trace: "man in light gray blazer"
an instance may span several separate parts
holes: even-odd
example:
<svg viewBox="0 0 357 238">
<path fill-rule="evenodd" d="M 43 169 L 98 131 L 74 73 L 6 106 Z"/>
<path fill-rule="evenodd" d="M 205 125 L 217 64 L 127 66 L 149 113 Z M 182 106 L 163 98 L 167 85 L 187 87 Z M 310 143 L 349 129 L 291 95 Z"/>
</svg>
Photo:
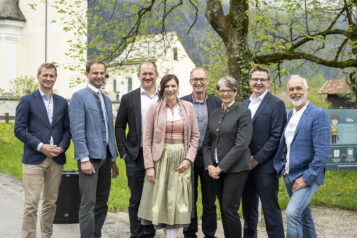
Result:
<svg viewBox="0 0 357 238">
<path fill-rule="evenodd" d="M 72 96 L 69 108 L 70 124 L 75 153 L 75 158 L 78 162 L 79 176 L 79 183 L 81 198 L 81 202 L 79 212 L 79 218 L 81 237 L 88 238 L 101 237 L 101 229 L 105 220 L 108 208 L 107 203 L 109 196 L 111 181 L 111 169 L 113 178 L 117 177 L 118 173 L 118 169 L 116 163 L 117 153 L 115 145 L 111 102 L 108 97 L 104 95 L 101 89 L 105 79 L 106 73 L 105 65 L 102 61 L 94 60 L 87 63 L 86 68 L 86 75 L 89 81 L 88 87 L 78 91 Z"/>
</svg>

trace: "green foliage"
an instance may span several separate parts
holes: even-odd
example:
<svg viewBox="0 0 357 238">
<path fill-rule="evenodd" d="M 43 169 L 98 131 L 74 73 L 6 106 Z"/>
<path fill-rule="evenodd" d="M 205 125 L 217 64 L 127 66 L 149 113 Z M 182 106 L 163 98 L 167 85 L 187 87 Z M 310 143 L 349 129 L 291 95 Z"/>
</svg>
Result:
<svg viewBox="0 0 357 238">
<path fill-rule="evenodd" d="M 321 186 L 312 200 L 312 204 L 323 204 L 330 205 L 350 210 L 357 210 L 357 206 L 356 202 L 357 196 L 357 170 L 350 170 L 348 171 L 327 171 L 325 177 L 325 185 Z M 0 155 L 0 172 L 7 174 L 21 180 L 22 178 L 22 165 L 21 161 L 23 150 L 23 143 L 14 137 L 13 131 L 14 127 L 14 124 L 8 124 L 0 123 L 0 151 L 2 152 Z M 127 211 L 129 203 L 130 191 L 128 188 L 125 165 L 124 160 L 118 158 L 117 162 L 119 169 L 119 176 L 115 179 L 112 180 L 110 196 L 108 205 L 110 211 L 114 212 L 119 211 Z M 66 152 L 67 162 L 64 167 L 64 170 L 77 170 L 77 163 L 73 160 L 74 156 L 73 143 Z M 289 200 L 284 184 L 283 179 L 280 179 L 279 194 L 279 204 L 282 209 L 285 209 Z M 198 216 L 202 217 L 202 211 L 201 194 L 199 191 L 198 196 L 197 210 L 198 208 Z M 218 201 L 216 201 L 218 218 L 220 215 Z"/>
<path fill-rule="evenodd" d="M 24 95 L 29 94 L 34 91 L 38 88 L 38 84 L 35 78 L 33 77 L 23 76 L 19 76 L 21 77 L 18 77 L 12 82 L 13 86 L 13 92 L 12 92 L 16 98 L 19 98 Z"/>
</svg>

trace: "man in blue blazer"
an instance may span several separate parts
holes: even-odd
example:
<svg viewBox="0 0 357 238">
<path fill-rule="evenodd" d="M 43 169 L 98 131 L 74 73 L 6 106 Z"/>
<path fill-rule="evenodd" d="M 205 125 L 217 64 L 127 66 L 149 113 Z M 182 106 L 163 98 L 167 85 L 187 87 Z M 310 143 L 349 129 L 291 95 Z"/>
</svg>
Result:
<svg viewBox="0 0 357 238">
<path fill-rule="evenodd" d="M 193 167 L 194 171 L 194 177 L 193 190 L 194 200 L 193 198 L 194 205 L 193 207 L 195 215 L 191 220 L 189 227 L 184 227 L 183 232 L 185 238 L 197 238 L 196 234 L 198 230 L 197 212 L 196 205 L 198 194 L 198 179 L 200 176 L 203 211 L 202 218 L 202 231 L 206 238 L 214 238 L 217 227 L 216 207 L 215 203 L 216 197 L 215 181 L 210 177 L 207 170 L 205 170 L 204 166 L 202 150 L 202 145 L 207 127 L 208 123 L 208 119 L 212 111 L 222 106 L 221 100 L 217 97 L 206 92 L 206 88 L 208 84 L 208 76 L 206 70 L 203 68 L 198 67 L 193 69 L 190 74 L 190 83 L 193 89 L 193 93 L 180 98 L 193 103 L 198 123 L 200 134 L 199 145 Z"/>
<path fill-rule="evenodd" d="M 88 87 L 78 91 L 72 96 L 69 108 L 70 124 L 75 153 L 75 160 L 77 160 L 79 172 L 79 184 L 81 199 L 79 214 L 80 232 L 82 238 L 88 238 L 101 237 L 101 229 L 105 220 L 108 208 L 107 203 L 109 196 L 111 181 L 111 169 L 113 178 L 117 177 L 118 173 L 118 169 L 116 163 L 117 153 L 114 138 L 112 107 L 111 102 L 108 97 L 104 95 L 101 89 L 106 76 L 106 70 L 105 65 L 102 61 L 96 60 L 91 60 L 86 65 L 86 75 L 89 81 Z"/>
<path fill-rule="evenodd" d="M 327 114 L 321 109 L 313 105 L 308 101 L 307 97 L 309 90 L 306 80 L 298 75 L 293 75 L 288 82 L 288 92 L 294 106 L 293 111 L 289 113 L 288 120 L 281 138 L 279 147 L 274 159 L 274 167 L 277 172 L 279 177 L 283 175 L 287 191 L 290 198 L 286 211 L 287 229 L 287 238 L 305 238 L 316 237 L 316 231 L 310 209 L 310 201 L 320 185 L 324 184 L 324 179 L 325 167 L 328 160 L 330 149 L 330 123 Z"/>
<path fill-rule="evenodd" d="M 57 69 L 53 64 L 45 63 L 38 68 L 37 77 L 39 84 L 39 89 L 31 94 L 22 97 L 16 109 L 15 127 L 14 131 L 16 137 L 24 143 L 24 150 L 22 158 L 23 168 L 23 182 L 25 198 L 22 231 L 22 237 L 36 238 L 37 210 L 41 192 L 42 181 L 44 185 L 41 217 L 40 221 L 41 225 L 41 237 L 52 237 L 52 231 L 53 221 L 56 210 L 56 204 L 59 186 L 61 181 L 63 166 L 66 161 L 65 153 L 70 143 L 70 138 L 68 110 L 68 103 L 64 98 L 53 93 L 53 87 L 56 81 L 57 75 Z"/>
<path fill-rule="evenodd" d="M 253 92 L 249 99 L 244 101 L 243 105 L 251 110 L 253 126 L 253 134 L 250 144 L 252 168 L 248 176 L 243 193 L 242 200 L 242 205 L 244 220 L 244 238 L 257 238 L 258 208 L 258 202 L 260 197 L 262 205 L 266 226 L 266 231 L 269 238 L 279 238 L 284 237 L 284 231 L 281 212 L 278 202 L 279 181 L 273 166 L 273 159 L 279 144 L 281 135 L 286 122 L 286 112 L 285 105 L 282 100 L 272 95 L 268 90 L 270 71 L 265 67 L 259 65 L 252 68 L 249 75 L 249 83 Z"/>
</svg>

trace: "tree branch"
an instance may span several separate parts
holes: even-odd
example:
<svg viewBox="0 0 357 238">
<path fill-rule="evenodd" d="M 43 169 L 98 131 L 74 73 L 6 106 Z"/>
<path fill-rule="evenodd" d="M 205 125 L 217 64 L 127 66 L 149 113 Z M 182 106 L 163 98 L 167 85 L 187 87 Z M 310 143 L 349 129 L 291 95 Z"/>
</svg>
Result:
<svg viewBox="0 0 357 238">
<path fill-rule="evenodd" d="M 285 51 L 287 52 L 282 52 L 263 55 L 255 56 L 254 59 L 253 59 L 255 63 L 263 64 L 272 63 L 277 63 L 283 60 L 305 59 L 315 63 L 318 64 L 324 65 L 330 67 L 338 68 L 357 67 L 357 59 L 351 59 L 343 61 L 331 60 L 329 60 L 323 59 L 314 55 L 301 52 L 291 51 Z"/>
<path fill-rule="evenodd" d="M 219 34 L 223 41 L 227 41 L 226 30 L 227 26 L 225 20 L 223 9 L 220 0 L 208 0 L 206 1 L 207 3 L 205 13 L 205 17 L 206 17 L 208 21 L 217 33 Z"/>
<path fill-rule="evenodd" d="M 334 58 L 335 61 L 337 61 L 340 54 L 342 50 L 348 41 L 348 38 L 346 38 L 341 44 L 338 49 Z"/>
<path fill-rule="evenodd" d="M 195 17 L 193 22 L 189 28 L 187 35 L 188 34 L 189 34 L 191 29 L 192 29 L 196 22 L 198 18 L 198 7 L 190 0 L 189 1 L 189 2 L 195 9 Z"/>
</svg>

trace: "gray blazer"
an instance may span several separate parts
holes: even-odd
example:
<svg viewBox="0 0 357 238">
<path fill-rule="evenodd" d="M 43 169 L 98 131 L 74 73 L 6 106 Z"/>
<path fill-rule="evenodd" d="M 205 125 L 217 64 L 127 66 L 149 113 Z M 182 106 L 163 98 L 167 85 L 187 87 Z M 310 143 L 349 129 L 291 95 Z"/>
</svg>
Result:
<svg viewBox="0 0 357 238">
<path fill-rule="evenodd" d="M 105 142 L 105 125 L 99 97 L 95 92 L 88 88 L 85 88 L 73 94 L 69 106 L 70 128 L 74 145 L 75 156 L 75 160 L 79 160 L 87 155 L 90 159 L 106 159 L 107 155 L 107 145 Z M 108 97 L 104 95 L 104 99 L 107 113 L 108 123 L 108 131 L 109 139 L 108 144 L 111 155 L 112 158 L 117 159 L 117 153 L 114 138 L 113 120 L 112 113 L 112 107 L 111 102 Z"/>
<path fill-rule="evenodd" d="M 251 170 L 250 152 L 249 145 L 252 134 L 252 126 L 250 110 L 240 105 L 236 105 L 229 110 L 229 109 L 224 113 L 221 107 L 214 111 L 209 118 L 208 125 L 203 144 L 203 153 L 205 168 L 209 165 L 215 165 L 215 149 L 217 148 L 218 165 L 224 173 L 235 173 L 248 170 Z"/>
</svg>

